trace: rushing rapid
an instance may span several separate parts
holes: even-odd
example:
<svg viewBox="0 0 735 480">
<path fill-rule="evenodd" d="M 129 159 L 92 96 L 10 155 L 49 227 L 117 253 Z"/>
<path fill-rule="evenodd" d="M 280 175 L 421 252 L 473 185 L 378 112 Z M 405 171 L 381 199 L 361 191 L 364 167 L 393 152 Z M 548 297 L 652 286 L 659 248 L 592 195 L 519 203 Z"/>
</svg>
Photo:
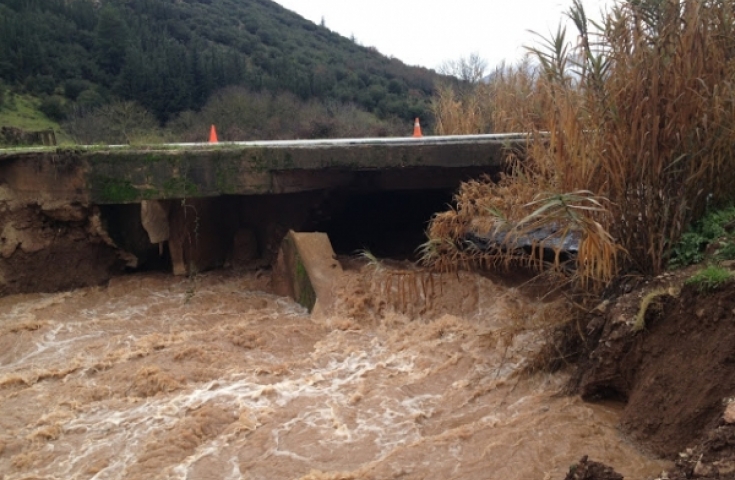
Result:
<svg viewBox="0 0 735 480">
<path fill-rule="evenodd" d="M 390 479 L 562 479 L 571 464 L 584 454 L 613 465 L 629 479 L 658 474 L 664 465 L 641 454 L 615 431 L 618 412 L 613 405 L 593 405 L 558 394 L 566 378 L 563 374 L 533 373 L 532 361 L 543 345 L 545 327 L 564 311 L 552 302 L 544 303 L 484 277 L 468 273 L 432 278 L 432 290 L 397 300 L 390 272 L 377 275 L 366 266 L 348 271 L 333 315 L 315 319 L 291 300 L 269 294 L 268 277 L 257 273 L 214 272 L 183 279 L 160 274 L 138 274 L 114 279 L 108 286 L 53 294 L 17 295 L 0 299 L 0 478 L 8 479 Z"/>
</svg>

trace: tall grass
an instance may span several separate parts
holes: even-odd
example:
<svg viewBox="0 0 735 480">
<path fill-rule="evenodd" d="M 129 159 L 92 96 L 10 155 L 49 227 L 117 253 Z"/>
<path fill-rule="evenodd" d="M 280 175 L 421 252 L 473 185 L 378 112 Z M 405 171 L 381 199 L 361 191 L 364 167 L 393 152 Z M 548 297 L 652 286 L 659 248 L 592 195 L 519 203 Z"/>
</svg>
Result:
<svg viewBox="0 0 735 480">
<path fill-rule="evenodd" d="M 540 127 L 540 120 L 543 116 L 543 106 L 537 102 L 543 97 L 538 94 L 538 71 L 526 60 L 517 66 L 500 65 L 490 76 L 490 81 L 475 82 L 470 89 L 447 83 L 439 85 L 431 105 L 436 121 L 435 130 L 437 134 L 443 135 L 497 132 L 509 132 L 528 131 L 534 127 Z"/>
<path fill-rule="evenodd" d="M 451 244 L 462 250 L 462 237 L 483 219 L 497 226 L 499 220 L 510 223 L 519 235 L 528 227 L 529 213 L 534 225 L 551 224 L 578 231 L 582 239 L 575 276 L 586 287 L 603 285 L 623 270 L 655 275 L 665 268 L 673 246 L 687 227 L 710 206 L 731 201 L 735 194 L 735 2 L 722 0 L 626 0 L 609 9 L 599 24 L 589 22 L 580 2 L 575 0 L 569 14 L 578 31 L 576 45 L 570 46 L 563 28 L 530 49 L 539 66 L 530 74 L 527 69 L 506 69 L 476 93 L 492 103 L 488 119 L 495 131 L 526 130 L 534 137 L 522 162 L 517 157 L 513 171 L 499 182 L 476 182 L 465 185 L 457 195 L 457 210 L 435 216 L 429 231 L 431 245 Z M 441 253 L 426 255 L 430 262 L 441 263 Z M 437 110 L 438 124 L 444 112 Z"/>
</svg>

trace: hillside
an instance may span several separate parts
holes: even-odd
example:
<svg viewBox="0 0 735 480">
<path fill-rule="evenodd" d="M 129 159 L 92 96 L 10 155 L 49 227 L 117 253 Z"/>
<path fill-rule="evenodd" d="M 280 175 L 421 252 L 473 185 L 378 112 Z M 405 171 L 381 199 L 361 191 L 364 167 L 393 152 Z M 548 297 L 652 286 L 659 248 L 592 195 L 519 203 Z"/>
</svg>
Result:
<svg viewBox="0 0 735 480">
<path fill-rule="evenodd" d="M 5 0 L 0 5 L 0 78 L 6 87 L 45 99 L 47 116 L 58 121 L 70 112 L 84 112 L 114 100 L 127 100 L 139 103 L 162 123 L 187 110 L 199 111 L 214 92 L 228 86 L 238 85 L 254 92 L 291 93 L 301 100 L 354 104 L 382 119 L 428 117 L 428 101 L 439 75 L 428 69 L 407 66 L 315 24 L 269 0 L 107 0 L 100 2 L 85 0 Z"/>
</svg>

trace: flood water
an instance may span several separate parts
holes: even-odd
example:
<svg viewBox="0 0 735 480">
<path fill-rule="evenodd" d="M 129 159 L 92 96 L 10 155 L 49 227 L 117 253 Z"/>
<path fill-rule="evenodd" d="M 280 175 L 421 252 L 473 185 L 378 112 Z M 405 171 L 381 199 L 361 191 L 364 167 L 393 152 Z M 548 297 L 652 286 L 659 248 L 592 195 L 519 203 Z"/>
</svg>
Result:
<svg viewBox="0 0 735 480">
<path fill-rule="evenodd" d="M 431 279 L 433 288 L 403 288 L 404 274 L 369 271 L 350 270 L 338 296 L 337 311 L 327 318 L 314 318 L 291 300 L 269 294 L 269 276 L 257 273 L 212 272 L 185 279 L 162 274 L 138 274 L 114 279 L 108 286 L 54 294 L 17 295 L 0 299 L 0 479 L 453 479 L 563 479 L 570 465 L 584 455 L 614 465 L 626 478 L 641 479 L 657 475 L 666 465 L 641 454 L 615 429 L 618 412 L 615 406 L 593 405 L 560 394 L 566 375 L 541 373 L 527 367 L 544 342 L 543 325 L 564 319 L 560 306 L 528 299 L 517 290 L 470 273 Z"/>
</svg>

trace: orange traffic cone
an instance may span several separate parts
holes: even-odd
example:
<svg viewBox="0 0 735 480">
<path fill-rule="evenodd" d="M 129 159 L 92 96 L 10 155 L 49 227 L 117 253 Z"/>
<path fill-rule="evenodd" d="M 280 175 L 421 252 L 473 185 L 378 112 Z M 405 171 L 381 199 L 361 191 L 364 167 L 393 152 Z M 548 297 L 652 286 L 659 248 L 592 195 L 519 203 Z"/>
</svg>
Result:
<svg viewBox="0 0 735 480">
<path fill-rule="evenodd" d="M 413 137 L 422 137 L 422 134 L 420 124 L 418 116 L 415 120 L 414 126 Z"/>
<path fill-rule="evenodd" d="M 211 125 L 210 133 L 209 138 L 209 143 L 218 143 L 218 140 L 216 130 L 214 125 Z"/>
</svg>

